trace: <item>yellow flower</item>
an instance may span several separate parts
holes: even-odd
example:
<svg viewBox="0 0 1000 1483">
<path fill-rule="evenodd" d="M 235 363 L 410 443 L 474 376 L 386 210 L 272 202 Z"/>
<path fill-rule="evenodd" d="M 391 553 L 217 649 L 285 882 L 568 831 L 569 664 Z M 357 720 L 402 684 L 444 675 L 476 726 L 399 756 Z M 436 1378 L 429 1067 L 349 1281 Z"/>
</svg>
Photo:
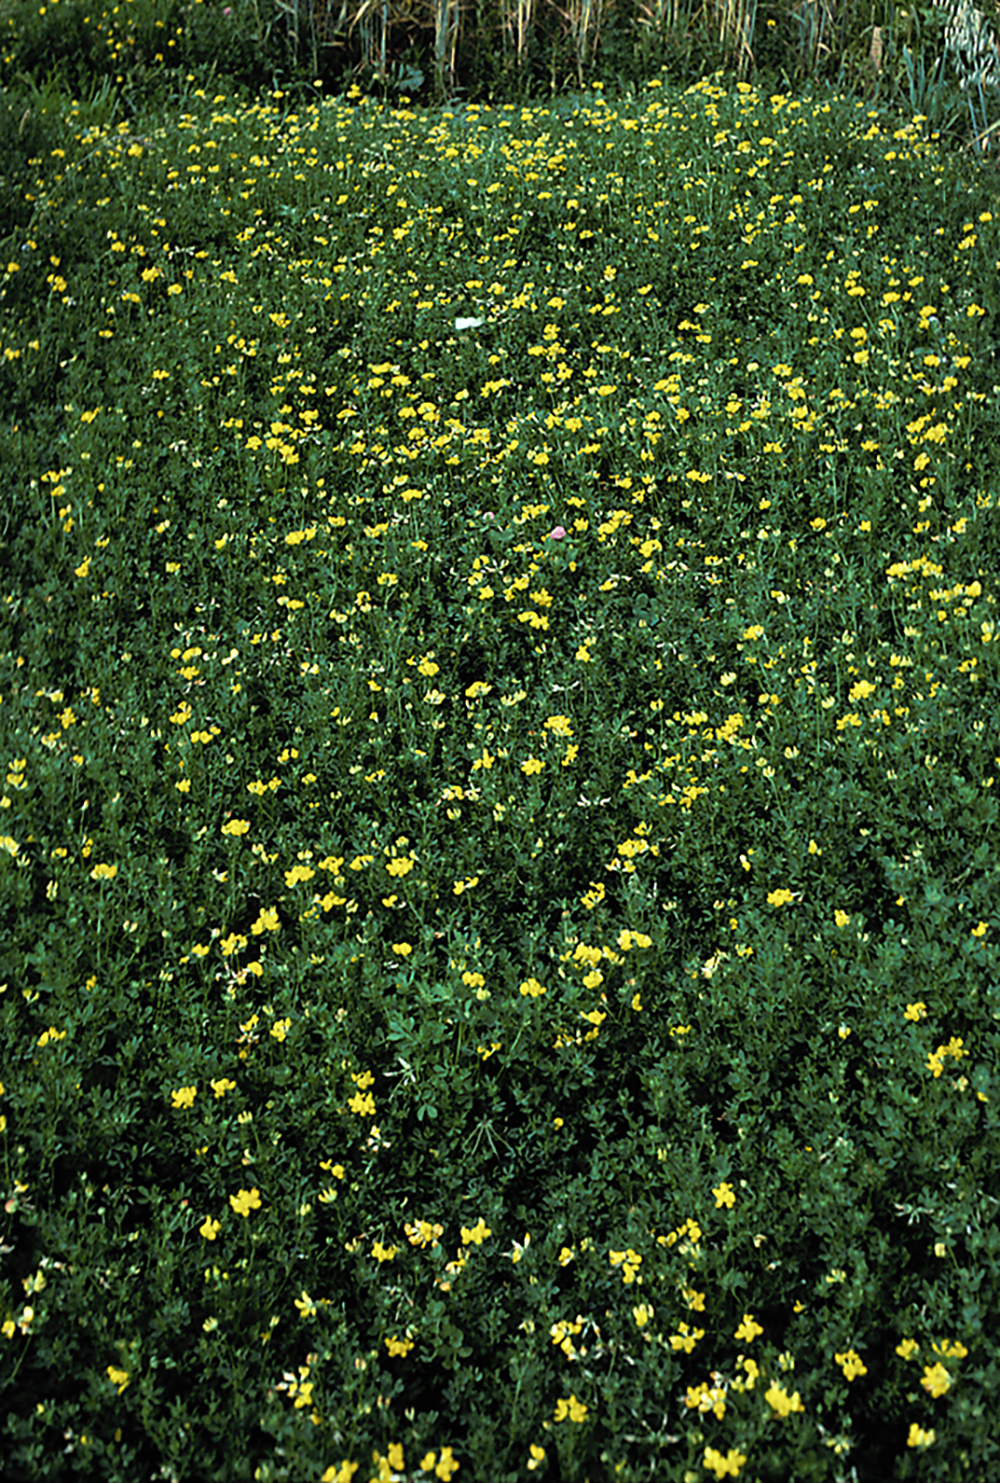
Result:
<svg viewBox="0 0 1000 1483">
<path fill-rule="evenodd" d="M 540 773 L 543 769 L 545 761 L 532 757 L 521 764 L 521 770 L 527 776 L 531 776 Z"/>
<path fill-rule="evenodd" d="M 350 1460 L 344 1460 L 339 1467 L 332 1463 L 324 1472 L 321 1477 L 321 1483 L 350 1483 L 360 1465 Z"/>
<path fill-rule="evenodd" d="M 221 1222 L 214 1220 L 209 1216 L 199 1228 L 199 1233 L 205 1240 L 214 1241 L 217 1237 L 218 1233 L 221 1228 Z"/>
<path fill-rule="evenodd" d="M 304 1409 L 312 1404 L 312 1398 L 313 1382 L 303 1382 L 290 1386 L 290 1395 L 294 1395 L 294 1405 L 296 1409 Z"/>
<path fill-rule="evenodd" d="M 672 1349 L 676 1352 L 692 1353 L 696 1343 L 704 1336 L 705 1331 L 700 1329 L 690 1330 L 688 1325 L 684 1322 L 680 1322 L 678 1326 L 678 1333 L 670 1336 L 669 1341 Z"/>
<path fill-rule="evenodd" d="M 685 1400 L 686 1406 L 690 1409 L 697 1409 L 703 1414 L 714 1413 L 719 1420 L 724 1418 L 726 1409 L 725 1400 L 725 1390 L 718 1387 L 710 1387 L 706 1382 L 695 1386 L 688 1387 Z"/>
<path fill-rule="evenodd" d="M 569 1418 L 572 1422 L 582 1423 L 588 1413 L 587 1406 L 576 1399 L 572 1393 L 568 1399 L 561 1399 L 557 1401 L 555 1409 L 555 1420 L 560 1421 Z"/>
<path fill-rule="evenodd" d="M 946 1393 L 952 1384 L 951 1379 L 947 1371 L 941 1363 L 937 1362 L 933 1367 L 925 1366 L 924 1375 L 920 1383 L 934 1398 L 938 1398 Z"/>
<path fill-rule="evenodd" d="M 458 1470 L 460 1465 L 453 1456 L 451 1447 L 444 1447 L 441 1452 L 440 1460 L 435 1463 L 436 1455 L 433 1451 L 429 1451 L 419 1464 L 421 1470 L 428 1473 L 433 1472 L 438 1477 L 446 1481 L 451 1478 L 452 1473 Z"/>
<path fill-rule="evenodd" d="M 707 1447 L 704 1455 L 703 1462 L 704 1467 L 715 1474 L 716 1479 L 721 1480 L 728 1476 L 736 1478 L 740 1469 L 747 1460 L 746 1456 L 731 1448 L 725 1457 L 715 1449 Z"/>
<path fill-rule="evenodd" d="M 474 1228 L 461 1227 L 461 1236 L 463 1244 L 472 1244 L 479 1245 L 492 1234 L 491 1229 L 486 1226 L 481 1216 Z"/>
<path fill-rule="evenodd" d="M 720 1186 L 713 1188 L 712 1192 L 715 1197 L 717 1208 L 728 1207 L 732 1207 L 735 1203 L 735 1194 L 728 1183 L 722 1183 Z"/>
<path fill-rule="evenodd" d="M 734 1334 L 737 1339 L 752 1342 L 756 1336 L 763 1332 L 763 1327 L 756 1322 L 752 1313 L 744 1314 L 741 1324 Z"/>
<path fill-rule="evenodd" d="M 231 1080 L 223 1078 L 224 1079 L 212 1080 L 210 1083 L 216 1098 L 222 1098 L 227 1091 L 235 1088 L 236 1083 Z"/>
<path fill-rule="evenodd" d="M 629 1247 L 626 1251 L 609 1251 L 609 1259 L 612 1265 L 616 1267 L 620 1266 L 622 1270 L 623 1283 L 630 1286 L 636 1279 L 643 1259 L 641 1255 Z"/>
<path fill-rule="evenodd" d="M 863 1363 L 859 1355 L 853 1349 L 843 1353 L 835 1354 L 835 1360 L 841 1367 L 846 1379 L 850 1381 L 857 1377 L 867 1374 L 867 1368 Z"/>
<path fill-rule="evenodd" d="M 781 888 L 769 893 L 766 899 L 768 903 L 777 906 L 790 903 L 794 900 L 793 892 L 785 888 Z"/>
<path fill-rule="evenodd" d="M 118 1389 L 118 1394 L 121 1395 L 124 1390 L 130 1383 L 130 1376 L 127 1372 L 109 1364 L 106 1372 L 110 1380 Z"/>
<path fill-rule="evenodd" d="M 231 1206 L 235 1212 L 245 1218 L 249 1216 L 250 1211 L 261 1207 L 261 1201 L 259 1191 L 256 1187 L 248 1191 L 241 1189 L 238 1194 L 229 1196 Z"/>
<path fill-rule="evenodd" d="M 795 1392 L 790 1397 L 777 1383 L 773 1383 L 765 1394 L 765 1399 L 779 1416 L 785 1417 L 792 1412 L 800 1412 L 804 1410 L 799 1393 Z"/>
<path fill-rule="evenodd" d="M 250 830 L 250 822 L 242 819 L 233 819 L 221 827 L 221 832 L 226 835 L 239 836 L 244 835 Z"/>
<path fill-rule="evenodd" d="M 171 1092 L 172 1103 L 175 1108 L 186 1108 L 191 1106 L 194 1102 L 197 1090 L 197 1086 L 188 1086 Z"/>
<path fill-rule="evenodd" d="M 414 1346 L 414 1341 L 408 1338 L 400 1339 L 395 1336 L 385 1338 L 385 1342 L 388 1352 L 391 1357 L 402 1357 L 409 1353 Z"/>
<path fill-rule="evenodd" d="M 907 1440 L 907 1446 L 924 1448 L 932 1446 L 936 1437 L 933 1429 L 924 1430 L 916 1423 L 912 1423 L 909 1432 Z"/>
</svg>

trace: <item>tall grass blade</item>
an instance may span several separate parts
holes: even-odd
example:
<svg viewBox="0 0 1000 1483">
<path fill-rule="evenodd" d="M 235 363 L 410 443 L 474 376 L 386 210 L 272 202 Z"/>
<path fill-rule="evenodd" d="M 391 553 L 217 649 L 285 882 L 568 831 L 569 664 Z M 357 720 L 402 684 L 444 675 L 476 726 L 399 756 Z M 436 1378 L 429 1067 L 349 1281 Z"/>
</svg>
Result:
<svg viewBox="0 0 1000 1483">
<path fill-rule="evenodd" d="M 728 65 L 735 65 L 739 76 L 743 77 L 754 68 L 753 39 L 757 14 L 757 0 L 722 0 L 718 15 L 718 39 L 725 51 Z"/>
<path fill-rule="evenodd" d="M 520 68 L 525 61 L 529 37 L 535 20 L 535 0 L 501 0 L 501 27 L 505 54 L 509 55 L 512 46 L 515 64 Z"/>
<path fill-rule="evenodd" d="M 435 89 L 441 98 L 453 93 L 455 80 L 455 65 L 460 23 L 460 0 L 434 0 L 434 73 Z"/>
<path fill-rule="evenodd" d="M 362 65 L 373 69 L 379 77 L 385 77 L 389 26 L 389 0 L 362 0 L 348 26 L 348 34 L 357 29 L 361 37 Z"/>
</svg>

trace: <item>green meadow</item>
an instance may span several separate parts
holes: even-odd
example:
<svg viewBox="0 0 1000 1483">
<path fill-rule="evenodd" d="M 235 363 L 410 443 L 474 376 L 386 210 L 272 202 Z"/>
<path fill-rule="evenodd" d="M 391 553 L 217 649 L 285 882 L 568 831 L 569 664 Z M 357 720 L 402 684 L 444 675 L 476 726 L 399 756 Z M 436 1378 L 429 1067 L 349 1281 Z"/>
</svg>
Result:
<svg viewBox="0 0 1000 1483">
<path fill-rule="evenodd" d="M 105 92 L 55 107 L 0 94 L 0 1026 L 0 1477 L 14 1479 L 629 1483 L 987 1481 L 1000 1473 L 1000 1075 L 998 227 L 993 168 L 941 140 L 927 119 L 821 90 L 799 96 L 720 75 L 695 84 L 588 90 L 540 101 L 424 105 L 297 83 L 250 92 L 190 83 L 182 98 L 119 117 Z"/>
</svg>

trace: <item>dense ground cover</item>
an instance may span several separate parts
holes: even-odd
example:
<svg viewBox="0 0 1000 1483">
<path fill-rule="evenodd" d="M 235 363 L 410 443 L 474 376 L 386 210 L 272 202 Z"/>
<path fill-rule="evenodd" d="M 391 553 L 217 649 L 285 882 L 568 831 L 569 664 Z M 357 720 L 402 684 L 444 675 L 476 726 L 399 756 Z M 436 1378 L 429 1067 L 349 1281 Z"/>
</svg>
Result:
<svg viewBox="0 0 1000 1483">
<path fill-rule="evenodd" d="M 920 119 L 710 83 L 607 101 L 598 92 L 540 107 L 385 110 L 359 96 L 275 95 L 253 102 L 196 89 L 183 109 L 112 128 L 78 108 L 9 157 L 0 296 L 3 500 L 0 534 L 0 889 L 3 1465 L 8 1477 L 631 1479 L 988 1479 L 998 1470 L 998 1140 L 996 228 L 992 178 L 945 159 Z"/>
</svg>

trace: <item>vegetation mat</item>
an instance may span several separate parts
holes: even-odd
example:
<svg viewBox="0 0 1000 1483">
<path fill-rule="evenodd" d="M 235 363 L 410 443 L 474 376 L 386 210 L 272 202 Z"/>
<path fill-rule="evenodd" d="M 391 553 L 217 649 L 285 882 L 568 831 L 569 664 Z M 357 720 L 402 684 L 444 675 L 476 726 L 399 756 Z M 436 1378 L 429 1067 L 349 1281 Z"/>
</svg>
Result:
<svg viewBox="0 0 1000 1483">
<path fill-rule="evenodd" d="M 998 777 L 997 231 L 990 178 L 943 151 L 921 118 L 709 80 L 683 92 L 654 84 L 634 97 L 426 110 L 279 89 L 253 101 L 197 87 L 184 106 L 114 125 L 94 107 L 2 118 L 0 541 L 2 1377 L 4 1478 L 640 1480 L 989 1479 L 1000 1469 Z"/>
</svg>

